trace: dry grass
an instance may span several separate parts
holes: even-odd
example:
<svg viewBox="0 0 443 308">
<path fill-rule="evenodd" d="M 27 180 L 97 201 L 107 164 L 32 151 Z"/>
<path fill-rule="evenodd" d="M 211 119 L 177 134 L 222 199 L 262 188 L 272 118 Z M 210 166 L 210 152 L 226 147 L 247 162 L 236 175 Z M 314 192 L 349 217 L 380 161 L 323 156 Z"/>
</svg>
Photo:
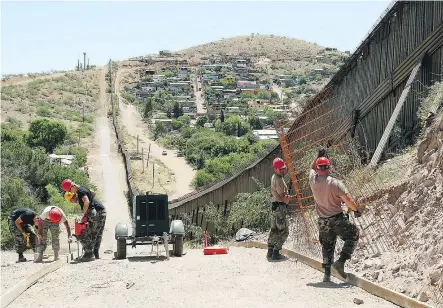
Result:
<svg viewBox="0 0 443 308">
<path fill-rule="evenodd" d="M 212 55 L 236 55 L 242 53 L 246 53 L 264 65 L 269 65 L 272 70 L 281 73 L 285 71 L 291 71 L 300 73 L 304 73 L 310 69 L 322 67 L 328 68 L 334 66 L 327 64 L 317 64 L 313 62 L 314 57 L 325 52 L 325 48 L 316 44 L 286 37 L 270 35 L 252 35 L 248 36 L 238 36 L 204 44 L 182 50 L 177 52 L 178 54 L 192 63 L 198 63 L 205 57 Z M 328 52 L 328 56 L 338 58 L 344 55 L 343 52 Z"/>
<path fill-rule="evenodd" d="M 91 124 L 94 120 L 94 113 L 97 109 L 99 98 L 99 77 L 100 73 L 97 69 L 84 72 L 72 72 L 62 74 L 58 73 L 37 78 L 31 78 L 15 84 L 2 83 L 2 91 L 1 96 L 2 106 L 2 111 L 1 122 L 6 122 L 12 119 L 20 121 L 26 129 L 29 121 L 38 118 L 45 117 L 54 119 L 65 123 L 69 128 L 74 129 L 80 126 L 83 120 L 82 114 L 84 106 L 86 124 L 83 125 L 84 134 L 89 135 L 93 129 Z M 88 92 L 86 96 L 86 92 L 86 82 L 88 85 Z"/>
</svg>

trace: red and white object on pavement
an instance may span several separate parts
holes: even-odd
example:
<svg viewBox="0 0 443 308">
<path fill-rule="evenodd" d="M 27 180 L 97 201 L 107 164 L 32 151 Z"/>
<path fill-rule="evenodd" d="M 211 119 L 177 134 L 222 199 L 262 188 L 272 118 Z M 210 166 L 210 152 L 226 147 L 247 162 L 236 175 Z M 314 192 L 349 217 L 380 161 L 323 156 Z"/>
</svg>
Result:
<svg viewBox="0 0 443 308">
<path fill-rule="evenodd" d="M 212 247 L 208 247 L 208 234 L 205 230 L 204 235 L 204 250 L 203 248 L 204 255 L 224 254 L 226 254 L 228 253 L 228 248 L 226 247 L 216 247 L 218 246 Z"/>
</svg>

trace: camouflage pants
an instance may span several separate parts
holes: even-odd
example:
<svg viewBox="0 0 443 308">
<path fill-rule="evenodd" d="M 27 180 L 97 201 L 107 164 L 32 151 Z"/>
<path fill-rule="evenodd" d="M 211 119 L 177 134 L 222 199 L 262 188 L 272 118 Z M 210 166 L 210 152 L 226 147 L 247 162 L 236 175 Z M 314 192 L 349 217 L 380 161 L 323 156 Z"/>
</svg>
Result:
<svg viewBox="0 0 443 308">
<path fill-rule="evenodd" d="M 340 255 L 340 259 L 344 261 L 350 259 L 353 252 L 359 239 L 359 231 L 355 225 L 350 222 L 348 216 L 343 214 L 339 214 L 328 218 L 318 218 L 319 234 L 319 240 L 322 246 L 323 264 L 321 265 L 325 268 L 330 267 L 334 261 L 334 253 L 337 237 L 338 235 L 344 242 Z"/>
<path fill-rule="evenodd" d="M 60 242 L 59 238 L 60 234 L 60 225 L 47 221 L 45 221 L 43 227 L 42 234 L 42 238 L 39 244 L 39 252 L 44 252 L 47 246 L 47 242 L 48 232 L 49 230 L 51 232 L 51 236 L 52 246 L 53 251 L 59 251 L 60 249 Z"/>
<path fill-rule="evenodd" d="M 17 227 L 14 220 L 13 219 L 8 217 L 8 223 L 9 229 L 14 239 L 14 243 L 15 249 L 17 253 L 22 253 L 27 249 L 26 247 L 25 238 Z M 23 228 L 24 231 L 30 233 L 30 242 L 33 249 L 35 248 L 35 235 L 33 234 L 33 230 L 31 226 L 27 225 L 26 224 Z"/>
<path fill-rule="evenodd" d="M 88 227 L 85 231 L 85 233 L 83 237 L 80 241 L 86 253 L 92 252 L 95 249 L 99 249 L 101 244 L 106 218 L 106 210 L 97 211 L 95 209 L 86 211 L 85 217 L 88 219 Z"/>
<path fill-rule="evenodd" d="M 270 214 L 270 232 L 268 240 L 268 246 L 273 246 L 275 250 L 280 250 L 287 239 L 289 234 L 289 230 L 287 218 L 286 204 L 282 203 L 273 203 Z"/>
</svg>

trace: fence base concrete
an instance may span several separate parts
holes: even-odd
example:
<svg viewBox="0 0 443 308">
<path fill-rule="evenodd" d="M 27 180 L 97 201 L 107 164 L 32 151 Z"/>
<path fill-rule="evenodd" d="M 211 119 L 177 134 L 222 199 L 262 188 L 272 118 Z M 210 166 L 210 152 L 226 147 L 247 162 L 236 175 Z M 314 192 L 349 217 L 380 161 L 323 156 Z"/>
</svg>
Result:
<svg viewBox="0 0 443 308">
<path fill-rule="evenodd" d="M 5 292 L 0 298 L 1 308 L 5 308 L 30 287 L 36 283 L 40 279 L 46 275 L 57 270 L 65 265 L 70 263 L 74 259 L 73 257 L 76 251 L 68 255 L 60 256 L 60 259 L 51 263 L 34 273 L 22 280 L 14 286 Z"/>
<path fill-rule="evenodd" d="M 347 280 L 343 279 L 333 268 L 332 275 L 337 278 L 352 285 L 356 286 L 370 293 L 393 303 L 401 307 L 408 308 L 431 308 L 433 307 L 397 292 L 381 286 L 350 273 L 347 274 Z M 289 257 L 294 258 L 303 263 L 322 272 L 324 271 L 321 262 L 288 249 L 282 249 L 281 253 Z M 265 243 L 253 241 L 248 241 L 244 242 L 232 242 L 228 246 L 251 248 L 267 249 L 267 244 Z"/>
</svg>

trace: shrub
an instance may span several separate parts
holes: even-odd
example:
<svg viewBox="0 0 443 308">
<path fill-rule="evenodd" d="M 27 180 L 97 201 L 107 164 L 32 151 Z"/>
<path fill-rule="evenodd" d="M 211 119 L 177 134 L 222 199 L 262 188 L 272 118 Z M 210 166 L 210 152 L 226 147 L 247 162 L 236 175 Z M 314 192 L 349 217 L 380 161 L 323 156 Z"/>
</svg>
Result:
<svg viewBox="0 0 443 308">
<path fill-rule="evenodd" d="M 48 152 L 52 152 L 55 148 L 63 143 L 68 133 L 66 126 L 62 123 L 54 121 L 47 119 L 37 119 L 39 120 L 34 120 L 30 123 L 29 132 L 28 136 L 27 141 L 30 146 L 42 146 Z"/>
</svg>

